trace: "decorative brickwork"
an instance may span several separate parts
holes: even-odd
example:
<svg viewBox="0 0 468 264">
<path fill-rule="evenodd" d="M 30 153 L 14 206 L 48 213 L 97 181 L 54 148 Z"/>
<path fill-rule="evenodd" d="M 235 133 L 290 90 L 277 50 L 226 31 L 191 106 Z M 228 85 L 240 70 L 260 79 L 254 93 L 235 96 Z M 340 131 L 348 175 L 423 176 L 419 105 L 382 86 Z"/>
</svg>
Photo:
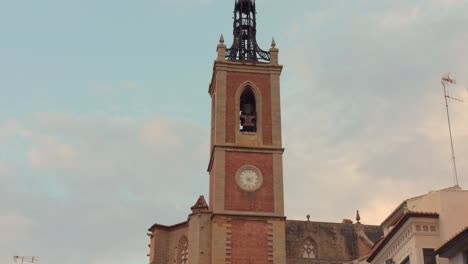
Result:
<svg viewBox="0 0 468 264">
<path fill-rule="evenodd" d="M 232 262 L 232 220 L 230 219 L 229 218 L 226 222 L 226 264 L 231 264 Z"/>
<path fill-rule="evenodd" d="M 267 225 L 267 242 L 268 258 L 268 262 L 269 264 L 273 264 L 274 262 L 274 246 L 273 248 L 274 240 L 274 235 L 273 224 L 270 222 L 268 222 Z"/>
</svg>

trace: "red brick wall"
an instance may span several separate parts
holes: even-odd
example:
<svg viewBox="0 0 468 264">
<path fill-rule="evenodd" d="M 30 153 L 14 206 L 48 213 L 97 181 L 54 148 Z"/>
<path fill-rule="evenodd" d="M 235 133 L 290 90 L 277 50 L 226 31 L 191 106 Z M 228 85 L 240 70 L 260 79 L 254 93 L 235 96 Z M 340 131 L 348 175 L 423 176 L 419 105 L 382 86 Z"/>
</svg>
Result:
<svg viewBox="0 0 468 264">
<path fill-rule="evenodd" d="M 232 220 L 231 255 L 231 262 L 235 264 L 268 264 L 268 230 L 266 221 Z"/>
<path fill-rule="evenodd" d="M 259 89 L 262 96 L 262 101 L 263 105 L 262 110 L 263 114 L 262 118 L 263 126 L 263 144 L 268 145 L 272 145 L 272 127 L 271 104 L 271 88 L 270 75 L 266 74 L 240 73 L 238 72 L 227 72 L 226 111 L 226 143 L 235 143 L 235 134 L 239 127 L 236 127 L 237 121 L 239 117 L 238 112 L 236 115 L 236 94 L 242 83 L 249 81 L 255 84 Z"/>
<path fill-rule="evenodd" d="M 226 152 L 225 169 L 226 174 L 225 189 L 225 210 L 227 210 L 261 212 L 274 212 L 274 198 L 273 175 L 273 158 L 272 154 L 264 153 Z M 235 177 L 238 169 L 245 165 L 253 165 L 261 171 L 263 178 L 263 183 L 261 188 L 254 192 L 245 192 L 236 184 Z"/>
</svg>

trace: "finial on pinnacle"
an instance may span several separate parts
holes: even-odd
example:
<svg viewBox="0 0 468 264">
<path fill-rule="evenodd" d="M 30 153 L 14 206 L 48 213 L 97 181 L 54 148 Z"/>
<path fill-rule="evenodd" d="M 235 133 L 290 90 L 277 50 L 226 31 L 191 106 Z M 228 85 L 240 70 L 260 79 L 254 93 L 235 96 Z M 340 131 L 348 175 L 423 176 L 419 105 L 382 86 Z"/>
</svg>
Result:
<svg viewBox="0 0 468 264">
<path fill-rule="evenodd" d="M 305 217 L 307 217 L 307 221 L 310 221 L 310 215 L 309 214 Z"/>
<path fill-rule="evenodd" d="M 360 218 L 359 210 L 357 210 L 356 215 L 356 220 L 358 224 L 360 224 L 361 216 Z"/>
<path fill-rule="evenodd" d="M 271 46 L 272 48 L 276 48 L 276 43 L 274 38 L 273 36 Z"/>
<path fill-rule="evenodd" d="M 224 44 L 225 40 L 224 42 L 224 37 L 222 33 L 219 40 L 220 45 L 221 44 Z"/>
</svg>

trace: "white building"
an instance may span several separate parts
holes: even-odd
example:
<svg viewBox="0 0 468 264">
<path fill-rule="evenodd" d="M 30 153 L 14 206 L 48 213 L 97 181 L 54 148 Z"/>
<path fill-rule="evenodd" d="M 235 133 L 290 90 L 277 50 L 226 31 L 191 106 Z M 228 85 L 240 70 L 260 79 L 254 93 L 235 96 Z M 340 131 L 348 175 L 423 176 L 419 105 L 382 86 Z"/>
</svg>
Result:
<svg viewBox="0 0 468 264">
<path fill-rule="evenodd" d="M 379 241 L 374 247 L 372 252 L 366 261 L 373 264 L 405 264 L 409 263 L 426 264 L 440 264 L 459 263 L 467 264 L 467 262 L 451 262 L 437 251 L 440 255 L 436 256 L 436 250 L 451 239 L 468 225 L 468 191 L 462 189 L 458 186 L 433 192 L 406 200 L 399 206 L 386 218 L 382 224 L 384 232 L 384 238 Z M 464 249 L 460 249 L 462 257 Z"/>
</svg>

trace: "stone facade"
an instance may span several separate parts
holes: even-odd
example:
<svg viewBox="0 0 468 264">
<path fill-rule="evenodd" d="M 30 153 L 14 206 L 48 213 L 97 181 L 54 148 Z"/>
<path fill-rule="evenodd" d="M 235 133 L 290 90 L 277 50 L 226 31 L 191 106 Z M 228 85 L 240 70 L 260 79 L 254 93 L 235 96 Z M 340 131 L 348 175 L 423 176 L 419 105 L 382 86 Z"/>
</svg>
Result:
<svg viewBox="0 0 468 264">
<path fill-rule="evenodd" d="M 181 261 L 184 255 L 181 241 L 187 239 L 189 247 L 188 255 L 189 263 L 194 264 L 220 263 L 259 264 L 281 263 L 284 258 L 287 264 L 338 264 L 347 263 L 364 256 L 369 255 L 375 243 L 382 238 L 383 232 L 381 226 L 366 225 L 350 222 L 338 223 L 286 220 L 267 220 L 262 217 L 251 218 L 249 222 L 242 217 L 214 215 L 206 206 L 203 210 L 195 210 L 189 217 L 189 221 L 173 226 L 154 225 L 149 229 L 152 233 L 151 244 L 150 264 L 156 264 L 185 263 Z M 232 250 L 237 247 L 241 250 Z"/>
<path fill-rule="evenodd" d="M 379 240 L 383 234 L 382 229 L 378 226 L 363 225 L 359 223 L 355 224 L 349 223 L 330 223 L 306 221 L 286 221 L 286 228 L 287 264 L 319 264 L 344 263 L 369 254 L 375 242 Z"/>
</svg>

